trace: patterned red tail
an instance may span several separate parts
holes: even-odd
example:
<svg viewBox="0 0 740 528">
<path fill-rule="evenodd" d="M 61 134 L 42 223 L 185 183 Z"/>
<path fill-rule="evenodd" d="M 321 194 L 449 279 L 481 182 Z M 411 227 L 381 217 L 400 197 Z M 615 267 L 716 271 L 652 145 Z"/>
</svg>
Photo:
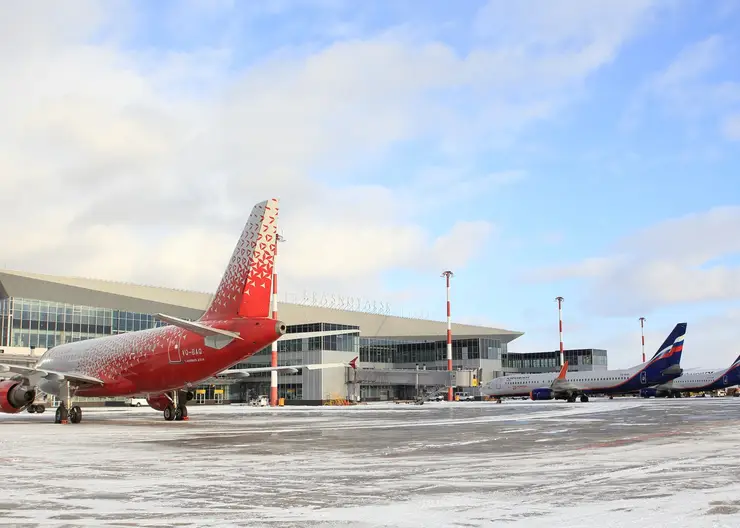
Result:
<svg viewBox="0 0 740 528">
<path fill-rule="evenodd" d="M 273 275 L 273 270 L 277 239 L 278 199 L 271 199 L 255 205 L 241 235 L 213 300 L 200 320 L 230 319 L 237 317 L 269 317 Z"/>
</svg>

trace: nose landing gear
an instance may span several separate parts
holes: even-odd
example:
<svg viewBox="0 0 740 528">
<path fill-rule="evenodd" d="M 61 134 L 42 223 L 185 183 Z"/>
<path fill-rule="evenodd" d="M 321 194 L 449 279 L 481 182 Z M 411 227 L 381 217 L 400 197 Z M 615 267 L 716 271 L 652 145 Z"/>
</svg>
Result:
<svg viewBox="0 0 740 528">
<path fill-rule="evenodd" d="M 193 398 L 193 393 L 189 391 L 172 391 L 172 393 L 167 395 L 167 396 L 171 401 L 164 410 L 163 414 L 166 421 L 189 421 L 188 417 L 187 402 Z"/>
</svg>

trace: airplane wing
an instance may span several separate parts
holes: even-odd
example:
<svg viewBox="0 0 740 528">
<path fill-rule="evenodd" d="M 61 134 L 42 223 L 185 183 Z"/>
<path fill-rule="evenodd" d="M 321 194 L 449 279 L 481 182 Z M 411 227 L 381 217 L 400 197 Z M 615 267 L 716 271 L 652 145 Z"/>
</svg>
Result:
<svg viewBox="0 0 740 528">
<path fill-rule="evenodd" d="M 239 334 L 225 330 L 212 327 L 198 322 L 188 321 L 164 314 L 159 313 L 154 316 L 158 319 L 173 325 L 193 332 L 204 337 L 222 336 L 232 339 L 243 339 Z"/>
<path fill-rule="evenodd" d="M 274 371 L 280 373 L 297 373 L 300 369 L 314 370 L 330 368 L 349 367 L 356 369 L 356 362 L 358 358 L 356 357 L 348 363 L 337 363 L 315 364 L 295 365 L 272 367 L 259 367 L 239 369 L 228 369 L 217 374 L 216 377 L 236 378 L 247 377 L 256 373 L 270 372 Z"/>
<path fill-rule="evenodd" d="M 97 378 L 78 373 L 70 372 L 62 372 L 50 370 L 33 368 L 10 364 L 4 364 L 0 363 L 0 371 L 10 372 L 21 375 L 27 378 L 44 378 L 50 380 L 58 381 L 67 380 L 80 383 L 100 385 L 104 385 L 103 381 Z"/>
</svg>

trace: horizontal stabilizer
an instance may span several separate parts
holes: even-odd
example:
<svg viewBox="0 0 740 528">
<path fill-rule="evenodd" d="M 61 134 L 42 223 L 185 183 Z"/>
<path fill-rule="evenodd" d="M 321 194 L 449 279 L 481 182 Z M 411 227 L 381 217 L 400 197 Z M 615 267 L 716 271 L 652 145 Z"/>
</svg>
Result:
<svg viewBox="0 0 740 528">
<path fill-rule="evenodd" d="M 67 380 L 74 382 L 99 385 L 104 385 L 103 381 L 97 378 L 78 373 L 71 372 L 69 373 L 43 369 L 38 369 L 31 367 L 23 367 L 18 365 L 6 364 L 0 364 L 0 371 L 8 371 L 28 378 L 35 377 L 58 381 Z"/>
<path fill-rule="evenodd" d="M 219 336 L 242 340 L 243 339 L 239 334 L 225 330 L 212 327 L 202 323 L 183 320 L 176 317 L 158 313 L 154 316 L 158 319 L 178 327 L 195 333 L 204 337 Z"/>
</svg>

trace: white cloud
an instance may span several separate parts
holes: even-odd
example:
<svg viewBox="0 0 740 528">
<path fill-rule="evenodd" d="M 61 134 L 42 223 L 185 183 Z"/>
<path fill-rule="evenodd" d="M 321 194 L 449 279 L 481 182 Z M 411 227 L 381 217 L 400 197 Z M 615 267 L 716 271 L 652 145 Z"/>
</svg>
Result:
<svg viewBox="0 0 740 528">
<path fill-rule="evenodd" d="M 723 121 L 722 128 L 723 133 L 726 139 L 733 141 L 740 141 L 740 113 L 733 115 L 729 116 Z"/>
<path fill-rule="evenodd" d="M 544 42 L 545 53 L 532 52 L 524 41 L 488 42 L 462 56 L 446 43 L 418 40 L 398 29 L 369 38 L 339 41 L 321 49 L 285 48 L 244 67 L 234 58 L 239 50 L 223 46 L 185 51 L 174 49 L 137 50 L 129 39 L 140 21 L 125 4 L 88 1 L 58 5 L 26 2 L 0 6 L 0 86 L 4 87 L 0 105 L 0 203 L 5 219 L 3 264 L 14 268 L 147 282 L 202 289 L 213 289 L 252 204 L 271 195 L 282 199 L 281 220 L 287 241 L 280 253 L 287 278 L 297 282 L 358 281 L 375 289 L 377 275 L 395 267 L 462 266 L 474 256 L 473 248 L 495 231 L 489 223 L 471 219 L 455 223 L 465 208 L 444 209 L 452 197 L 464 205 L 465 199 L 519 181 L 525 174 L 517 170 L 482 174 L 473 167 L 457 174 L 454 169 L 471 153 L 513 139 L 521 129 L 551 115 L 572 99 L 573 87 L 611 60 L 649 10 L 649 2 L 614 4 L 602 18 L 594 11 L 585 19 L 560 18 L 547 24 L 554 37 Z M 427 165 L 412 167 L 411 173 L 393 185 L 359 185 L 351 175 L 357 171 L 382 170 L 394 149 L 407 144 L 422 145 L 445 158 L 436 181 L 419 180 Z M 433 213 L 450 219 L 440 234 L 425 228 L 422 221 Z M 526 27 L 532 21 L 520 12 L 511 25 Z M 547 4 L 532 16 L 548 12 L 558 16 L 558 7 Z M 560 46 L 578 36 L 578 45 Z"/>
<path fill-rule="evenodd" d="M 522 0 L 515 2 L 500 0 L 490 0 L 481 10 L 475 28 L 479 36 L 515 44 L 557 46 L 579 48 L 593 57 L 601 53 L 600 61 L 610 57 L 625 40 L 643 28 L 643 24 L 651 19 L 662 2 L 651 0 L 605 0 L 597 3 L 585 2 L 578 0 Z"/>
<path fill-rule="evenodd" d="M 608 315 L 627 315 L 646 312 L 663 306 L 681 303 L 740 299 L 740 266 L 724 259 L 732 259 L 740 254 L 740 241 L 734 234 L 740 231 L 740 206 L 726 206 L 662 222 L 619 241 L 612 248 L 613 256 L 591 258 L 575 264 L 536 270 L 525 275 L 527 280 L 550 281 L 579 278 L 588 280 L 587 306 L 596 313 Z"/>
<path fill-rule="evenodd" d="M 669 115 L 691 120 L 711 119 L 713 127 L 731 109 L 740 105 L 740 81 L 733 66 L 735 61 L 734 42 L 727 37 L 715 34 L 684 47 L 665 68 L 650 76 L 635 94 L 624 118 L 623 124 L 631 126 L 640 121 L 648 106 L 656 105 Z"/>
</svg>

